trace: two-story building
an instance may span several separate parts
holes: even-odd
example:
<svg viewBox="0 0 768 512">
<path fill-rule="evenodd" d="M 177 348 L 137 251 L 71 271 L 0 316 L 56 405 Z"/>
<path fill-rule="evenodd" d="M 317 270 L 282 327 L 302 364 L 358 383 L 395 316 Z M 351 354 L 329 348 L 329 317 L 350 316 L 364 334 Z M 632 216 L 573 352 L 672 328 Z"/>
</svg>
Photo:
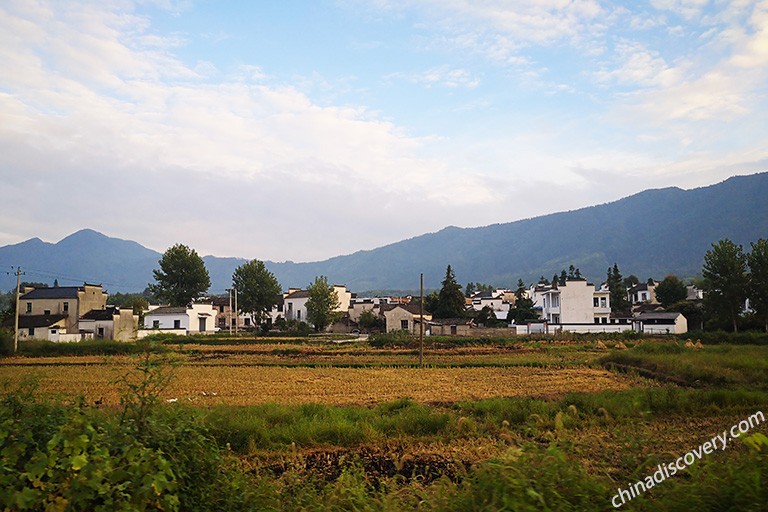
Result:
<svg viewBox="0 0 768 512">
<path fill-rule="evenodd" d="M 99 285 L 85 283 L 81 286 L 41 288 L 25 288 L 19 300 L 19 317 L 36 316 L 65 315 L 64 327 L 65 333 L 74 334 L 79 333 L 80 329 L 79 320 L 87 313 L 92 310 L 100 310 L 105 309 L 108 295 Z"/>
</svg>

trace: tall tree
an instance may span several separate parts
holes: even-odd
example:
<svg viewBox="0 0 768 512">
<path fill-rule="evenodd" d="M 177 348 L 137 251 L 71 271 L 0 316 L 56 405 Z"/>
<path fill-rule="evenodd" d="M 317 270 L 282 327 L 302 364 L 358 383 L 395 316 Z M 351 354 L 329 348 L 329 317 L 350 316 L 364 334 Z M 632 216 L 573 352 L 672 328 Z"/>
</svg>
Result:
<svg viewBox="0 0 768 512">
<path fill-rule="evenodd" d="M 194 250 L 182 244 L 176 244 L 165 251 L 159 262 L 160 269 L 152 270 L 156 284 L 148 286 L 158 300 L 166 302 L 173 306 L 185 306 L 208 290 L 211 284 L 210 277 L 202 259 Z"/>
<path fill-rule="evenodd" d="M 325 276 L 320 276 L 315 278 L 314 282 L 308 286 L 307 290 L 309 295 L 306 305 L 307 311 L 307 320 L 313 325 L 316 332 L 323 331 L 329 325 L 335 321 L 335 311 L 341 304 L 336 291 L 333 286 L 329 284 Z"/>
<path fill-rule="evenodd" d="M 662 307 L 666 308 L 687 298 L 687 288 L 683 282 L 675 275 L 667 275 L 655 288 L 655 295 Z"/>
<path fill-rule="evenodd" d="M 747 260 L 741 246 L 734 244 L 730 239 L 723 239 L 716 244 L 712 244 L 712 249 L 705 254 L 702 272 L 704 280 L 704 299 L 707 310 L 715 314 L 721 315 L 731 321 L 734 332 L 738 331 L 737 322 L 747 295 L 747 287 L 749 282 L 746 270 Z"/>
<path fill-rule="evenodd" d="M 448 265 L 441 289 L 438 294 L 438 302 L 436 310 L 433 313 L 436 318 L 458 318 L 464 316 L 466 311 L 465 300 L 461 287 L 457 282 L 451 266 Z"/>
<path fill-rule="evenodd" d="M 233 284 L 238 294 L 238 307 L 242 312 L 250 314 L 253 324 L 261 324 L 272 308 L 277 302 L 281 289 L 276 277 L 266 267 L 262 261 L 254 259 L 238 267 L 232 276 Z"/>
<path fill-rule="evenodd" d="M 627 296 L 627 288 L 616 262 L 613 266 L 608 268 L 606 282 L 610 291 L 610 296 L 611 312 L 616 314 L 625 315 L 630 315 L 630 305 Z"/>
<path fill-rule="evenodd" d="M 754 309 L 756 317 L 764 322 L 766 332 L 768 332 L 768 240 L 761 239 L 756 242 L 751 244 L 751 251 L 747 257 L 750 273 L 749 295 L 751 307 Z"/>
<path fill-rule="evenodd" d="M 525 284 L 520 278 L 517 284 L 517 288 L 515 292 L 515 303 L 513 307 L 510 307 L 507 317 L 507 322 L 513 322 L 518 325 L 526 323 L 529 320 L 534 320 L 538 318 L 538 314 L 535 312 L 533 300 L 527 296 Z"/>
</svg>

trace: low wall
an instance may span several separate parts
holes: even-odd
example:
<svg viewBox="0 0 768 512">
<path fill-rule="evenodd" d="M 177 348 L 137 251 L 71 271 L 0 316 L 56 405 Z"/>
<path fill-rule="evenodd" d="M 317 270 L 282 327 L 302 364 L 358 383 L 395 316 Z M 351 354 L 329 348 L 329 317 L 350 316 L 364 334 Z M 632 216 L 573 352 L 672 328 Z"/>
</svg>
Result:
<svg viewBox="0 0 768 512">
<path fill-rule="evenodd" d="M 145 330 L 147 329 L 142 329 L 137 331 L 137 339 L 141 339 L 155 334 L 171 334 L 181 336 L 187 336 L 187 329 L 153 329 Z"/>
</svg>

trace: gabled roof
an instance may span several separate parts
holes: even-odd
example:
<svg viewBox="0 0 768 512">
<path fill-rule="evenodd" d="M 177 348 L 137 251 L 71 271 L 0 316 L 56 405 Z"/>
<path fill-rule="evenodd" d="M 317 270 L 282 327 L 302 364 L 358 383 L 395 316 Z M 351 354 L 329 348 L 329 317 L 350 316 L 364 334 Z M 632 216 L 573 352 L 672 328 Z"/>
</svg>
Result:
<svg viewBox="0 0 768 512">
<path fill-rule="evenodd" d="M 419 315 L 421 311 L 420 310 L 420 306 L 417 304 L 402 304 L 397 303 L 393 304 L 380 304 L 380 312 L 382 313 L 393 310 L 396 308 L 401 308 L 415 315 Z M 424 315 L 428 315 L 430 314 L 425 308 Z"/>
<path fill-rule="evenodd" d="M 53 315 L 19 315 L 19 328 L 23 329 L 43 327 L 48 327 L 67 318 L 67 315 L 61 314 L 57 314 Z M 14 327 L 15 319 L 11 318 L 5 321 L 3 325 L 12 328 Z"/>
<path fill-rule="evenodd" d="M 108 307 L 104 309 L 94 309 L 89 311 L 82 316 L 80 320 L 97 320 L 101 321 L 106 320 L 113 320 L 113 317 L 116 313 L 117 308 L 113 306 L 114 307 Z"/>
<path fill-rule="evenodd" d="M 160 315 L 174 315 L 183 314 L 187 313 L 187 307 L 177 307 L 165 306 L 154 309 L 148 312 L 145 316 Z"/>
<path fill-rule="evenodd" d="M 77 291 L 82 291 L 82 287 L 75 286 L 73 287 L 63 287 L 41 288 L 37 288 L 21 296 L 19 300 L 48 299 L 78 299 Z"/>
<path fill-rule="evenodd" d="M 291 293 L 285 297 L 285 300 L 291 299 L 308 298 L 310 293 L 306 290 L 299 290 Z"/>
</svg>

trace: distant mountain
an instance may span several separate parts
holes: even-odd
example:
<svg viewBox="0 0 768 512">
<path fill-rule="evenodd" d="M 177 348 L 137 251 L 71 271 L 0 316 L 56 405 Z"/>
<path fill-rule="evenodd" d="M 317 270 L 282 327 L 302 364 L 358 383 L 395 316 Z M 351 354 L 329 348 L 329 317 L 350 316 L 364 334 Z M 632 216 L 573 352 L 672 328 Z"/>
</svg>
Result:
<svg viewBox="0 0 768 512">
<path fill-rule="evenodd" d="M 448 227 L 438 232 L 423 235 L 375 249 L 309 263 L 265 262 L 284 288 L 308 285 L 316 275 L 325 275 L 332 282 L 345 284 L 354 291 L 377 290 L 416 290 L 420 272 L 424 272 L 426 288 L 438 288 L 448 264 L 452 265 L 460 282 L 479 282 L 512 287 L 520 277 L 528 283 L 542 276 L 549 278 L 572 264 L 593 282 L 604 280 L 606 269 L 616 261 L 624 275 L 634 274 L 643 279 L 653 277 L 659 279 L 670 273 L 683 277 L 700 274 L 704 254 L 714 242 L 726 237 L 748 248 L 749 242 L 768 237 L 768 173 L 731 178 L 719 184 L 690 190 L 671 188 L 645 191 L 611 203 L 519 221 L 476 228 Z M 82 230 L 53 245 L 34 238 L 21 243 L 0 248 L 0 266 L 20 265 L 33 270 L 25 278 L 30 281 L 52 281 L 55 276 L 64 285 L 61 276 L 104 283 L 110 291 L 141 291 L 152 279 L 152 273 L 161 255 L 134 242 L 110 238 L 91 230 Z M 222 290 L 230 286 L 232 273 L 245 259 L 205 256 L 204 260 L 211 276 L 213 290 Z M 1 290 L 9 290 L 16 284 L 13 276 L 2 275 L 0 279 Z"/>
</svg>

